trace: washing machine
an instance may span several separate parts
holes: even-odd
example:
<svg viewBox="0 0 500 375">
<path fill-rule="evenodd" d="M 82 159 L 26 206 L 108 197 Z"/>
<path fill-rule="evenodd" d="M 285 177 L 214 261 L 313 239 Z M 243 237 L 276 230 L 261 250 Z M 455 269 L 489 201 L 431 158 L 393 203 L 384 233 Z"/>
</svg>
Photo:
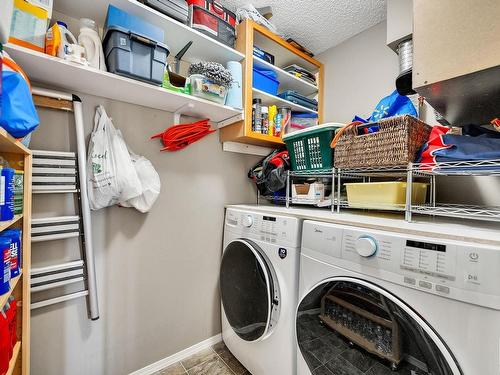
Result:
<svg viewBox="0 0 500 375">
<path fill-rule="evenodd" d="M 500 374 L 500 248 L 482 244 L 422 237 L 304 220 L 303 227 L 299 297 L 296 321 L 298 375 L 329 374 L 496 375 Z"/>
<path fill-rule="evenodd" d="M 301 221 L 296 218 L 228 208 L 226 212 L 223 251 L 220 272 L 220 287 L 222 307 L 222 334 L 223 340 L 230 351 L 253 375 L 267 375 L 276 374 L 291 375 L 296 373 L 295 322 L 295 314 L 298 295 Z"/>
</svg>

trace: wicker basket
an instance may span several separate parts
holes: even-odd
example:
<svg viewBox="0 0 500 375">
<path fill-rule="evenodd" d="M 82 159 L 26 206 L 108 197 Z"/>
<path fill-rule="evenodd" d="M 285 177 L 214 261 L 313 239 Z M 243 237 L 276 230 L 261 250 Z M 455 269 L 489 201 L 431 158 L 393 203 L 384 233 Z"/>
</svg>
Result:
<svg viewBox="0 0 500 375">
<path fill-rule="evenodd" d="M 377 125 L 381 128 L 378 132 L 360 135 L 358 135 L 358 126 L 351 126 L 346 129 L 340 137 L 335 147 L 335 168 L 344 168 L 382 167 L 399 166 L 404 166 L 411 162 L 415 161 L 418 153 L 424 143 L 428 140 L 432 127 L 410 115 L 404 115 L 381 120 L 367 125 L 372 126 Z M 362 126 L 368 126 L 364 124 Z"/>
</svg>

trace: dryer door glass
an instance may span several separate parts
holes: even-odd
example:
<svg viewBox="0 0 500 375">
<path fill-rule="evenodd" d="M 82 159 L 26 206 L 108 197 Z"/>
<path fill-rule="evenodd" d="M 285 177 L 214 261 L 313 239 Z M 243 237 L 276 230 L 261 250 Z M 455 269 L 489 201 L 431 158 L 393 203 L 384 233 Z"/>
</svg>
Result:
<svg viewBox="0 0 500 375">
<path fill-rule="evenodd" d="M 267 333 L 272 309 L 273 279 L 265 259 L 261 254 L 261 250 L 254 244 L 245 240 L 235 240 L 228 245 L 223 254 L 220 275 L 221 298 L 225 314 L 232 328 L 239 337 L 247 341 L 256 341 Z"/>
</svg>

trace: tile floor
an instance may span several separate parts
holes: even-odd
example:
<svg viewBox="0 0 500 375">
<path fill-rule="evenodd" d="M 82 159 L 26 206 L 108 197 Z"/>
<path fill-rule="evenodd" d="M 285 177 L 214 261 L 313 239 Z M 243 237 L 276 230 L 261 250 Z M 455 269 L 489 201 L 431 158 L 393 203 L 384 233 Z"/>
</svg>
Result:
<svg viewBox="0 0 500 375">
<path fill-rule="evenodd" d="M 342 337 L 327 327 L 321 324 L 317 315 L 310 315 L 304 314 L 299 318 L 298 327 L 298 338 L 301 351 L 308 365 L 311 369 L 313 375 L 426 375 L 428 374 L 406 363 L 401 364 L 397 371 L 393 371 L 389 368 L 387 363 L 359 348 L 350 346 L 348 342 Z"/>
<path fill-rule="evenodd" d="M 350 346 L 344 338 L 320 323 L 317 315 L 303 315 L 299 318 L 298 327 L 298 336 L 300 348 L 305 359 L 312 371 L 312 375 L 428 375 L 428 374 L 404 362 L 397 371 L 392 371 L 385 362 L 359 348 Z M 251 375 L 244 367 L 231 353 L 222 341 L 221 342 L 190 357 L 158 372 L 153 375 Z M 275 375 L 286 375 L 284 374 L 271 374 Z"/>
<path fill-rule="evenodd" d="M 251 375 L 244 367 L 230 352 L 223 342 L 220 342 L 212 347 L 204 350 L 186 359 L 172 365 L 154 374 L 155 375 Z"/>
</svg>

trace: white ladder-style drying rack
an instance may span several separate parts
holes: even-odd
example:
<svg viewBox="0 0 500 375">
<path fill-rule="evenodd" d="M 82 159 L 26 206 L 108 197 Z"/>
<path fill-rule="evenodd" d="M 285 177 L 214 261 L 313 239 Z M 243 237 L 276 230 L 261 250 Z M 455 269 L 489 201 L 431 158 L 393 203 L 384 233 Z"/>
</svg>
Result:
<svg viewBox="0 0 500 375">
<path fill-rule="evenodd" d="M 87 193 L 86 152 L 81 100 L 77 96 L 47 89 L 34 88 L 33 93 L 36 105 L 40 107 L 70 112 L 74 112 L 77 147 L 77 152 L 68 152 L 33 150 L 33 179 L 32 190 L 33 194 L 75 194 L 78 200 L 79 211 L 76 215 L 32 219 L 32 243 L 79 237 L 82 251 L 82 258 L 65 263 L 36 268 L 32 268 L 30 276 L 31 284 L 31 292 L 35 293 L 80 282 L 84 282 L 84 290 L 52 298 L 31 303 L 31 310 L 82 297 L 87 297 L 88 310 L 90 319 L 97 320 L 99 315 L 92 235 L 90 208 Z"/>
</svg>

